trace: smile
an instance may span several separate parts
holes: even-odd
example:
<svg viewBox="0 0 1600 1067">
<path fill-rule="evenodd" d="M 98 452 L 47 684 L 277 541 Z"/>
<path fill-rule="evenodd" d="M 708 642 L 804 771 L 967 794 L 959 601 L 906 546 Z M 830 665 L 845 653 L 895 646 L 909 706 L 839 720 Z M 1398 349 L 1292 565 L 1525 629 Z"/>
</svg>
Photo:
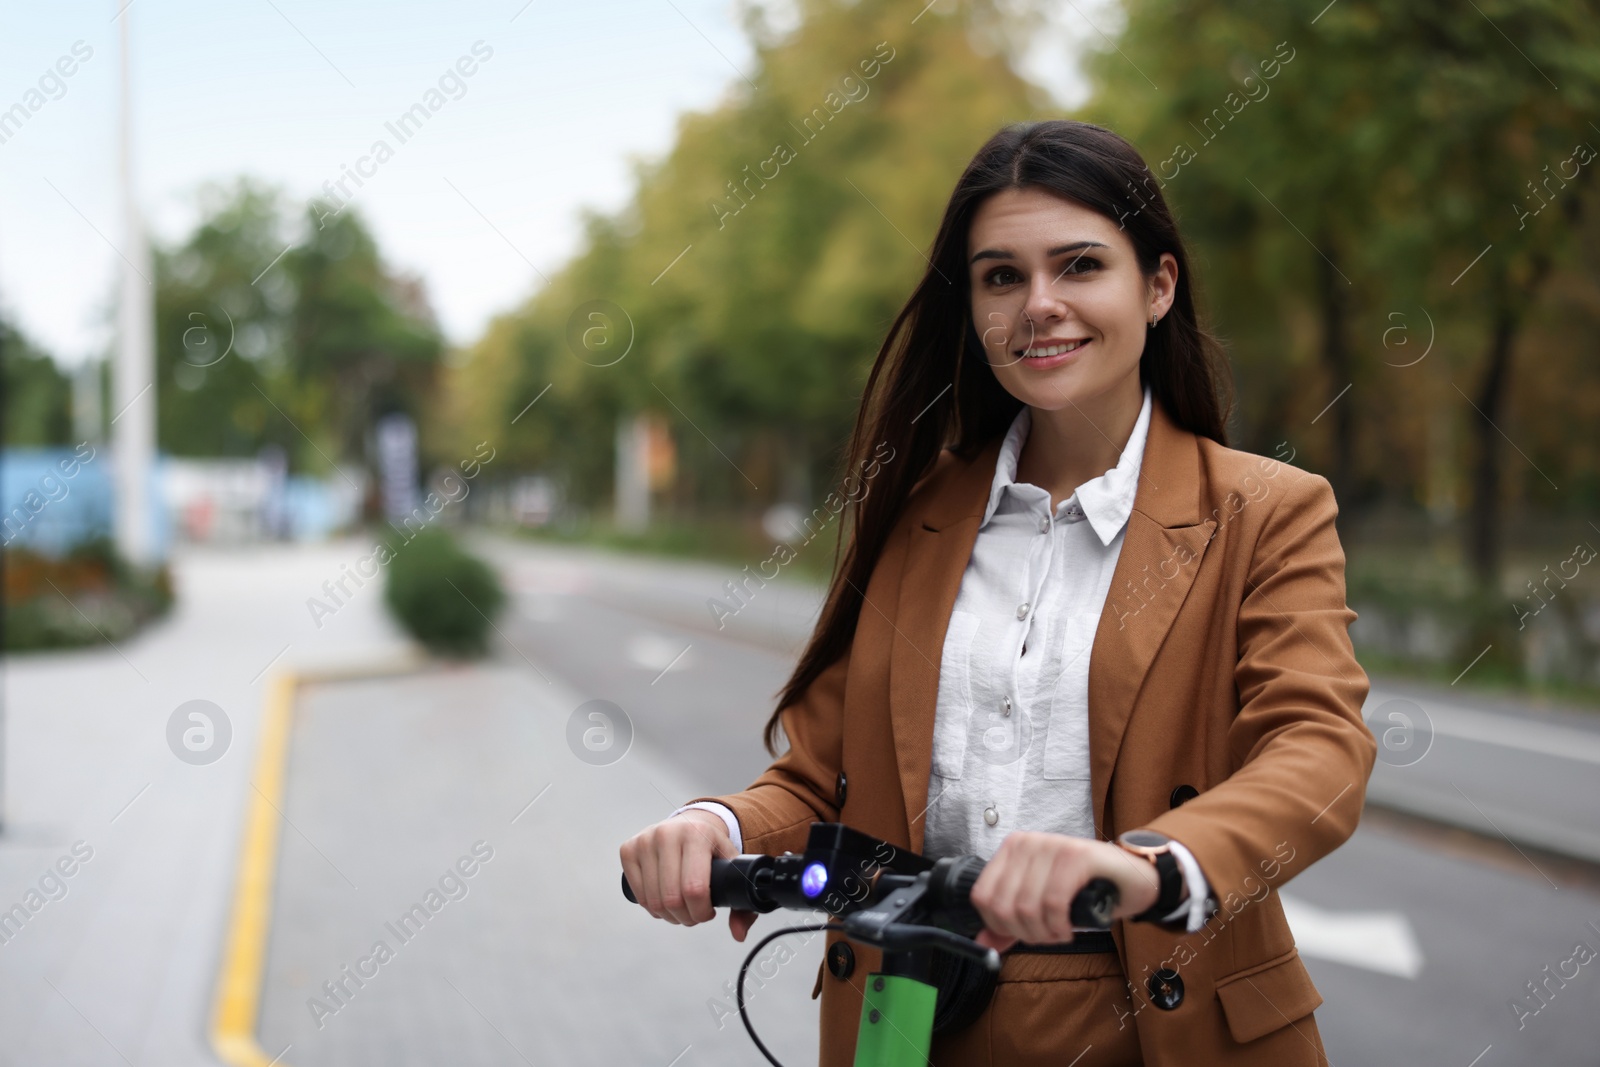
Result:
<svg viewBox="0 0 1600 1067">
<path fill-rule="evenodd" d="M 1090 339 L 1081 339 L 1073 341 L 1047 344 L 1043 346 L 1034 346 L 1019 353 L 1022 358 L 1031 359 L 1047 358 L 1062 355 L 1076 350 L 1089 343 Z"/>
</svg>

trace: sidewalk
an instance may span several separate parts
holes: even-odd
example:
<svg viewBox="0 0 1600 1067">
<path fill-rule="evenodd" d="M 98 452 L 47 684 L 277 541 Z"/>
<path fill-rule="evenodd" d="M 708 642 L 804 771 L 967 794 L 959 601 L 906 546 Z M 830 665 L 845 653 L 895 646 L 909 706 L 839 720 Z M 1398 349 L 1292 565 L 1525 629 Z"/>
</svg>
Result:
<svg viewBox="0 0 1600 1067">
<path fill-rule="evenodd" d="M 653 920 L 620 896 L 617 843 L 703 788 L 640 742 L 609 767 L 581 762 L 566 741 L 577 696 L 542 680 L 528 662 L 508 653 L 485 664 L 301 686 L 295 708 L 261 1007 L 260 1042 L 282 1064 L 636 1063 L 698 1067 L 749 1063 L 751 1050 L 727 989 L 746 951 L 720 921 L 691 931 Z M 6 660 L 8 826 L 0 838 L 0 907 L 45 900 L 0 942 L 0 1066 L 216 1065 L 208 1037 L 246 807 L 257 794 L 252 782 L 267 681 L 278 672 L 393 663 L 411 650 L 384 615 L 379 582 L 358 589 L 318 631 L 304 603 L 368 547 L 352 542 L 311 548 L 191 552 L 174 562 L 180 602 L 173 617 L 120 647 Z M 763 953 L 775 973 L 750 998 L 761 1033 L 793 1063 L 815 1059 L 816 1004 L 809 999 L 821 945 L 799 938 Z M 168 720 L 179 705 L 200 698 L 219 705 L 233 732 L 225 754 L 206 766 L 182 762 L 168 745 Z M 395 955 L 361 986 L 348 977 L 381 938 Z M 419 931 L 412 905 L 438 909 Z"/>
<path fill-rule="evenodd" d="M 217 966 L 265 684 L 275 670 L 394 658 L 409 648 L 383 615 L 380 586 L 368 582 L 317 630 L 304 602 L 370 546 L 349 542 L 313 547 L 186 551 L 174 564 L 179 603 L 173 616 L 120 647 L 5 658 L 6 826 L 0 837 L 0 910 L 27 901 L 31 889 L 46 900 L 0 947 L 0 1065 L 214 1064 L 206 1038 Z M 207 765 L 185 764 L 168 745 L 168 721 L 179 705 L 197 698 L 218 704 L 231 725 L 232 739 L 221 758 Z"/>
</svg>

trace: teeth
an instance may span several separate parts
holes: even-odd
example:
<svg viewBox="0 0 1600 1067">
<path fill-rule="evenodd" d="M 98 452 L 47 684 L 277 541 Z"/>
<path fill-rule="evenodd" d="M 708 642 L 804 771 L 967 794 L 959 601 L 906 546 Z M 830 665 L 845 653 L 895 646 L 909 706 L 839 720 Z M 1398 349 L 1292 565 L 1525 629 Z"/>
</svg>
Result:
<svg viewBox="0 0 1600 1067">
<path fill-rule="evenodd" d="M 1044 358 L 1059 355 L 1076 349 L 1087 343 L 1087 339 L 1069 343 L 1056 345 L 1032 350 L 1025 352 L 1025 358 Z"/>
</svg>

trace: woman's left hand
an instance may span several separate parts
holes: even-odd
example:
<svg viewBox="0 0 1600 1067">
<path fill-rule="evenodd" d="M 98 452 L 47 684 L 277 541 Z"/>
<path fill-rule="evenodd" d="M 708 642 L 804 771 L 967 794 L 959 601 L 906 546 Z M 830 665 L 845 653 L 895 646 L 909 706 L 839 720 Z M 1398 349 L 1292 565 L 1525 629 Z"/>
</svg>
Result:
<svg viewBox="0 0 1600 1067">
<path fill-rule="evenodd" d="M 1154 865 L 1114 844 L 1056 833 L 1017 831 L 1008 835 L 982 872 L 971 893 L 971 901 L 986 925 L 975 940 L 1003 952 L 1020 940 L 1039 945 L 1072 941 L 1073 927 L 1069 914 L 1072 899 L 1094 877 L 1105 877 L 1116 884 L 1121 895 L 1115 919 L 1138 914 L 1153 906 L 1159 896 L 1159 881 Z"/>
</svg>

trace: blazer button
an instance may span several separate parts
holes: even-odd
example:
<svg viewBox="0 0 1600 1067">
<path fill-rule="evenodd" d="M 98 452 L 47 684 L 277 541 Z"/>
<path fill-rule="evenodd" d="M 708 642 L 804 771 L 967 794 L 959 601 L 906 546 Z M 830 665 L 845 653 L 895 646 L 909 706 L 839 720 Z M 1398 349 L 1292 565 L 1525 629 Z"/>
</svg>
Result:
<svg viewBox="0 0 1600 1067">
<path fill-rule="evenodd" d="M 1198 790 L 1191 785 L 1181 784 L 1173 790 L 1170 796 L 1170 807 L 1175 809 L 1198 795 Z"/>
<path fill-rule="evenodd" d="M 846 801 L 848 790 L 848 785 L 846 775 L 841 771 L 838 775 L 836 781 L 836 788 L 835 792 L 836 806 L 843 808 Z"/>
<path fill-rule="evenodd" d="M 1147 989 L 1154 1004 L 1160 1009 L 1168 1011 L 1174 1010 L 1182 1003 L 1184 996 L 1184 984 L 1180 975 L 1174 969 L 1163 968 L 1152 973 L 1147 982 Z"/>
<path fill-rule="evenodd" d="M 836 942 L 829 947 L 827 954 L 827 964 L 829 972 L 835 977 L 842 980 L 848 978 L 853 972 L 855 963 L 853 951 L 848 942 L 840 940 Z"/>
</svg>

